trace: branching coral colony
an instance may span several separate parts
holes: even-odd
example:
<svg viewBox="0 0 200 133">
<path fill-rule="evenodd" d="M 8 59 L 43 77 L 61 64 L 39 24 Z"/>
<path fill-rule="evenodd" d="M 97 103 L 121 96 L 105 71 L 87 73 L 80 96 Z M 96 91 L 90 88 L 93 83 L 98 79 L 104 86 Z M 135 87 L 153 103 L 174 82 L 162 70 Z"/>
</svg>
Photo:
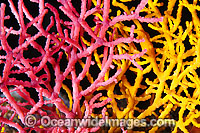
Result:
<svg viewBox="0 0 200 133">
<path fill-rule="evenodd" d="M 198 11 L 200 10 L 199 1 L 195 0 L 191 3 L 185 0 L 170 0 L 163 3 L 156 0 L 143 0 L 139 1 L 123 0 L 115 1 L 117 0 L 80 0 L 60 0 L 54 1 L 34 0 L 26 1 L 20 0 L 16 3 L 11 0 L 8 0 L 0 6 L 0 38 L 1 42 L 0 49 L 0 88 L 1 92 L 0 105 L 1 114 L 0 119 L 2 132 L 8 132 L 14 130 L 21 132 L 30 132 L 34 130 L 38 132 L 94 132 L 98 131 L 121 132 L 133 131 L 154 132 L 164 131 L 175 132 L 181 131 L 186 132 L 190 132 L 194 127 L 200 128 L 199 120 L 200 116 L 199 93 L 200 95 L 199 67 L 200 57 L 199 22 Z M 131 118 L 146 119 L 146 120 L 163 118 L 174 119 L 176 123 L 175 127 L 135 127 L 128 131 L 126 127 L 111 127 L 106 128 L 94 127 L 45 127 L 41 125 L 40 118 L 46 115 L 55 119 L 63 118 L 77 118 L 81 119 L 98 117 L 104 119 L 106 115 L 110 118 L 125 119 Z M 36 115 L 37 121 L 35 127 L 29 127 L 25 126 L 25 117 L 30 114 Z M 187 12 L 187 17 L 190 17 L 186 21 L 182 15 L 183 11 Z"/>
</svg>

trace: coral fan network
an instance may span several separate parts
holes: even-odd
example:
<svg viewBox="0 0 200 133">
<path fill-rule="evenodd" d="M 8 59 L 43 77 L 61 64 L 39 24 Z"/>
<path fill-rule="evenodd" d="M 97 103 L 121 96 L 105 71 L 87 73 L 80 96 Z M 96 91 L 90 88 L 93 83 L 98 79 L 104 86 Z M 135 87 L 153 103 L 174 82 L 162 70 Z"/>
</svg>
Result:
<svg viewBox="0 0 200 133">
<path fill-rule="evenodd" d="M 20 0 L 16 1 L 10 0 L 1 1 L 0 10 L 0 90 L 0 126 L 2 132 L 29 132 L 33 131 L 40 132 L 95 132 L 99 131 L 118 132 L 140 131 L 149 132 L 159 132 L 163 131 L 176 132 L 187 132 L 198 130 L 199 126 L 200 107 L 199 102 L 199 71 L 200 42 L 199 39 L 199 1 L 195 0 L 191 3 L 186 0 L 171 0 L 163 2 L 158 0 L 74 0 Z M 104 119 L 107 117 L 111 119 L 145 119 L 147 123 L 152 119 L 172 119 L 177 122 L 173 127 L 167 126 L 158 126 L 134 127 L 130 130 L 125 126 L 113 126 L 108 124 L 107 127 L 77 126 L 73 125 L 69 126 L 44 126 L 40 119 L 46 115 L 51 119 L 78 119 L 82 120 L 90 118 L 95 118 Z M 27 116 L 32 116 L 32 123 L 27 124 L 28 121 Z M 186 18 L 183 13 L 188 14 Z"/>
</svg>

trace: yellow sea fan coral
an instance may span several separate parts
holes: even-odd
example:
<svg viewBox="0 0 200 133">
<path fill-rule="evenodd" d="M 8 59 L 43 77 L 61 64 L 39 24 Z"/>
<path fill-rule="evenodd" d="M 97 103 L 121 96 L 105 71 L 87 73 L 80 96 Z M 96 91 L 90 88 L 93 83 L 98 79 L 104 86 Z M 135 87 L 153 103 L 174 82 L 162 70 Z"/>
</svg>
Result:
<svg viewBox="0 0 200 133">
<path fill-rule="evenodd" d="M 191 3 L 185 0 L 172 0 L 163 2 L 156 0 L 148 0 L 148 5 L 140 12 L 144 13 L 145 17 L 164 17 L 163 22 L 153 23 L 146 25 L 136 20 L 132 22 L 126 23 L 120 22 L 113 26 L 118 31 L 115 37 L 122 36 L 126 37 L 130 30 L 129 23 L 133 23 L 136 25 L 135 32 L 137 35 L 138 39 L 144 38 L 145 42 L 140 43 L 142 49 L 147 49 L 147 53 L 142 58 L 137 60 L 138 64 L 142 65 L 144 69 L 143 71 L 134 68 L 129 61 L 122 60 L 120 61 L 115 61 L 117 66 L 122 66 L 124 74 L 118 77 L 118 83 L 113 83 L 98 90 L 107 90 L 107 97 L 112 98 L 111 105 L 113 106 L 108 106 L 113 115 L 109 118 L 131 118 L 146 119 L 151 118 L 174 119 L 176 123 L 175 127 L 170 128 L 166 127 L 162 128 L 157 126 L 142 128 L 140 130 L 152 132 L 166 130 L 176 132 L 180 131 L 187 132 L 191 130 L 191 126 L 200 128 L 198 121 L 200 108 L 199 93 L 200 95 L 199 62 L 200 51 L 199 28 L 200 25 L 199 20 L 199 2 L 195 0 Z M 120 9 L 117 12 L 118 15 L 124 11 L 129 15 L 131 11 L 135 11 L 128 4 L 129 1 L 117 1 L 113 0 L 112 5 Z M 118 45 L 116 51 L 121 54 L 127 50 L 131 53 L 135 53 L 139 49 L 138 44 L 128 43 L 130 44 L 124 44 Z M 117 127 L 113 128 L 110 128 L 110 132 L 116 130 Z M 120 100 L 126 103 L 120 105 Z M 136 131 L 138 128 L 132 129 Z M 114 9 L 111 13 L 115 11 Z"/>
</svg>

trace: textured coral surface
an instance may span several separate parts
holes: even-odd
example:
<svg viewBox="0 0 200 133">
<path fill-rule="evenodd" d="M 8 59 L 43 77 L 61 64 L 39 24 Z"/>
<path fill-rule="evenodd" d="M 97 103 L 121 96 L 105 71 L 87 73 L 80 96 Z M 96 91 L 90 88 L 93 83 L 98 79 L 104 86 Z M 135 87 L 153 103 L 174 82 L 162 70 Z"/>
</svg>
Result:
<svg viewBox="0 0 200 133">
<path fill-rule="evenodd" d="M 0 126 L 2 132 L 29 132 L 33 131 L 40 132 L 144 132 L 197 132 L 200 127 L 200 89 L 200 70 L 199 66 L 200 62 L 200 22 L 199 20 L 200 2 L 196 0 L 191 1 L 183 0 L 167 0 L 163 1 L 155 0 L 56 0 L 2 0 L 0 8 L 0 94 Z M 176 123 L 175 127 L 155 126 L 126 128 L 126 127 L 83 127 L 45 127 L 41 125 L 40 118 L 47 115 L 51 118 L 61 119 L 68 118 L 105 118 L 105 116 L 116 119 L 144 119 L 148 122 L 152 119 L 174 119 Z M 37 119 L 37 123 L 32 127 L 26 126 L 25 119 L 28 114 L 33 114 Z"/>
</svg>

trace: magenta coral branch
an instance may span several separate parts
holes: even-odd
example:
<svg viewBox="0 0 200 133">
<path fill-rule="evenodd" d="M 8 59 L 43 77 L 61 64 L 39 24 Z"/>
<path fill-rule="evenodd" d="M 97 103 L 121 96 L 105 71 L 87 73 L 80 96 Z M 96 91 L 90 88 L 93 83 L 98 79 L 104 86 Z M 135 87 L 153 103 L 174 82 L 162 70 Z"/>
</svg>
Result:
<svg viewBox="0 0 200 133">
<path fill-rule="evenodd" d="M 17 19 L 18 23 L 20 23 L 19 15 L 16 9 L 12 0 L 8 0 L 10 8 L 16 19 Z"/>
<path fill-rule="evenodd" d="M 89 70 L 91 62 L 91 56 L 88 56 L 86 62 L 86 63 L 82 71 L 78 76 L 76 80 L 77 84 L 78 83 L 84 78 L 86 74 Z"/>
<path fill-rule="evenodd" d="M 86 4 L 87 6 L 87 0 L 82 0 L 81 7 L 81 11 L 80 18 L 82 18 L 83 19 L 86 13 L 87 9 Z"/>
<path fill-rule="evenodd" d="M 113 76 L 107 80 L 108 81 L 102 82 L 97 84 L 96 87 L 105 86 L 111 84 L 113 82 L 117 83 L 117 76 L 119 76 L 120 72 L 121 74 L 122 69 L 121 69 L 117 70 L 117 71 L 114 76 Z"/>
<path fill-rule="evenodd" d="M 135 12 L 139 17 L 139 12 L 143 9 L 148 2 L 148 0 L 141 0 L 140 4 L 138 5 L 135 11 Z"/>
<path fill-rule="evenodd" d="M 89 35 L 95 39 L 97 39 L 97 37 L 87 23 L 87 22 L 82 19 L 78 19 L 78 21 L 84 29 L 87 33 L 88 32 Z"/>
<path fill-rule="evenodd" d="M 1 117 L 0 118 L 0 122 L 3 123 L 4 123 L 12 127 L 17 128 L 20 133 L 26 133 L 26 132 L 19 124 L 8 120 L 8 119 Z"/>
<path fill-rule="evenodd" d="M 1 32 L 0 31 L 1 35 L 2 40 L 1 38 L 2 42 L 2 47 L 8 54 L 11 50 L 11 48 L 7 43 L 5 35 L 4 21 L 5 11 L 6 5 L 2 3 L 1 5 L 0 14 L 1 12 L 0 16 L 1 14 L 0 18 L 1 24 L 0 22 L 1 25 L 0 26 L 1 30 L 0 28 Z"/>
<path fill-rule="evenodd" d="M 104 1 L 104 5 L 103 12 L 103 18 L 104 20 L 103 21 L 107 22 L 109 17 L 110 1 L 110 0 L 105 1 L 105 0 Z"/>
<path fill-rule="evenodd" d="M 73 69 L 71 73 L 72 75 L 72 80 L 73 94 L 73 102 L 74 100 L 73 107 L 73 111 L 72 109 L 73 113 L 74 113 L 80 116 L 81 112 L 80 111 L 80 105 L 79 107 L 80 102 L 78 98 L 79 92 L 78 83 L 77 85 L 76 78 L 77 80 L 76 74 L 74 70 Z"/>
<path fill-rule="evenodd" d="M 110 55 L 106 63 L 105 64 L 104 68 L 102 70 L 99 74 L 97 79 L 96 79 L 92 85 L 85 90 L 80 92 L 79 97 L 88 95 L 89 94 L 95 91 L 97 88 L 98 87 L 97 84 L 101 82 L 103 79 L 105 75 L 105 74 L 110 66 L 112 62 L 113 50 L 113 46 L 110 51 Z"/>
<path fill-rule="evenodd" d="M 8 88 L 5 86 L 1 86 L 1 90 L 8 100 L 9 104 L 10 102 L 11 107 L 13 107 L 16 111 L 16 112 L 19 116 L 23 123 L 24 123 L 24 117 L 25 119 L 24 113 L 21 108 L 22 107 L 19 107 L 17 103 L 14 98 L 13 98 L 9 92 Z"/>
<path fill-rule="evenodd" d="M 91 9 L 86 12 L 83 19 L 85 19 L 89 16 L 95 13 L 100 11 L 101 10 L 100 7 L 97 6 Z"/>
<path fill-rule="evenodd" d="M 132 20 L 137 19 L 142 22 L 148 22 L 146 23 L 152 22 L 150 23 L 159 22 L 163 20 L 162 16 L 161 18 L 146 18 L 138 16 L 136 13 L 133 13 L 129 15 L 121 15 L 114 18 L 113 18 L 109 24 L 109 26 L 113 26 L 114 25 L 118 22 L 123 21 L 128 21 Z"/>
<path fill-rule="evenodd" d="M 64 36 L 60 23 L 60 20 L 58 11 L 55 9 L 57 8 L 55 8 L 51 5 L 47 3 L 44 5 L 49 8 L 54 14 L 55 15 L 56 25 L 59 35 L 62 37 Z"/>
</svg>

